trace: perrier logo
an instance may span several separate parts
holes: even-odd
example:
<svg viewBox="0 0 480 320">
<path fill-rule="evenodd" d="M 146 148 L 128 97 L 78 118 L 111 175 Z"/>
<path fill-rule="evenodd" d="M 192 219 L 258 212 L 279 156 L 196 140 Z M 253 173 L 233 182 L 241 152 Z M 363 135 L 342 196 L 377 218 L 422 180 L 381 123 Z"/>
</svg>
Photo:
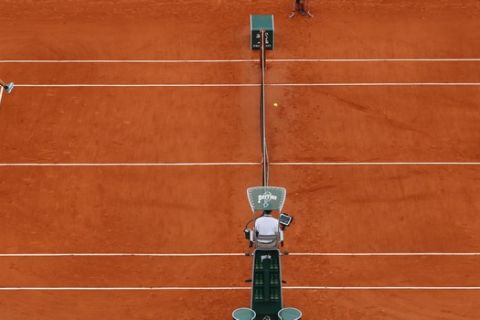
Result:
<svg viewBox="0 0 480 320">
<path fill-rule="evenodd" d="M 278 197 L 272 194 L 272 193 L 268 191 L 264 193 L 259 195 L 258 196 L 258 202 L 256 203 L 262 203 L 263 201 L 263 207 L 266 208 L 267 208 L 272 200 L 274 200 L 274 201 L 278 199 Z"/>
</svg>

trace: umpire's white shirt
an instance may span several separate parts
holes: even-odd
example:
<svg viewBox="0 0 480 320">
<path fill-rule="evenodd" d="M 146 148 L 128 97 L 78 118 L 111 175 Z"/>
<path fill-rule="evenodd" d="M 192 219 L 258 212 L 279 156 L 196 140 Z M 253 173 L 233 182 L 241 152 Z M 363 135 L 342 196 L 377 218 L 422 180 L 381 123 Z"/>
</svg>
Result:
<svg viewBox="0 0 480 320">
<path fill-rule="evenodd" d="M 255 227 L 256 233 L 257 231 L 259 235 L 274 235 L 279 232 L 279 224 L 278 219 L 275 218 L 270 215 L 265 215 L 256 219 L 255 223 Z"/>
</svg>

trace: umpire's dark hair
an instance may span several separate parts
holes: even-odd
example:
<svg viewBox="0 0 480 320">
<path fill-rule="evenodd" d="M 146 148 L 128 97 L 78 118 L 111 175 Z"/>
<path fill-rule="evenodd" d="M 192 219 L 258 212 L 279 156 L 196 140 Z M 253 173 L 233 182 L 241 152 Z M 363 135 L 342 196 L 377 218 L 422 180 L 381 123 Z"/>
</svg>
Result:
<svg viewBox="0 0 480 320">
<path fill-rule="evenodd" d="M 263 214 L 271 214 L 272 210 L 265 210 L 264 209 Z"/>
</svg>

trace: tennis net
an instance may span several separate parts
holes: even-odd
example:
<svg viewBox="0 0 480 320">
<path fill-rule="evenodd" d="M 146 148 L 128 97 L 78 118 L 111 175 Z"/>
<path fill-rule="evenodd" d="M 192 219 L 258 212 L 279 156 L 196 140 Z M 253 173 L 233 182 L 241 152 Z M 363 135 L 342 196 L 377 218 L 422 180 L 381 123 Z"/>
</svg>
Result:
<svg viewBox="0 0 480 320">
<path fill-rule="evenodd" d="M 268 152 L 266 134 L 266 121 L 265 98 L 265 73 L 266 65 L 265 42 L 265 31 L 262 29 L 261 34 L 260 62 L 261 66 L 260 103 L 260 116 L 261 136 L 262 158 L 262 182 L 263 186 L 268 186 L 269 174 L 269 167 Z"/>
</svg>

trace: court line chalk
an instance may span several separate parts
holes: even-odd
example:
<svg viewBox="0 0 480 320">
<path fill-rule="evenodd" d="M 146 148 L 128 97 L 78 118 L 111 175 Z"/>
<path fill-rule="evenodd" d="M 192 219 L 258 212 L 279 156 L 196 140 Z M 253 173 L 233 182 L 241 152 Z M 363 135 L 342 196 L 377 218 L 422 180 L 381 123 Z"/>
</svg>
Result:
<svg viewBox="0 0 480 320">
<path fill-rule="evenodd" d="M 211 257 L 234 256 L 245 256 L 245 253 L 1 253 L 0 257 Z M 480 256 L 480 252 L 382 252 L 358 252 L 354 253 L 342 252 L 299 252 L 295 253 L 289 253 L 289 256 L 340 256 L 344 257 L 357 256 L 371 257 L 394 256 Z"/>
<path fill-rule="evenodd" d="M 270 165 L 281 166 L 476 166 L 480 165 L 480 162 L 275 162 Z"/>
<path fill-rule="evenodd" d="M 140 162 L 136 163 L 132 162 L 118 163 L 96 163 L 92 162 L 78 163 L 33 163 L 0 163 L 0 167 L 170 167 L 221 166 L 256 166 L 261 165 L 261 162 Z M 275 166 L 358 166 L 479 166 L 480 162 L 271 162 L 270 165 Z"/>
<path fill-rule="evenodd" d="M 0 167 L 183 167 L 206 166 L 257 166 L 261 164 L 258 162 L 178 162 L 174 163 L 166 162 L 152 163 L 0 163 Z"/>
<path fill-rule="evenodd" d="M 258 59 L 2 59 L 0 63 L 245 63 L 258 62 Z M 329 62 L 338 63 L 361 62 L 480 62 L 480 58 L 279 58 L 275 59 L 267 59 L 267 62 Z"/>
<path fill-rule="evenodd" d="M 251 290 L 251 287 L 0 287 L 0 291 L 180 291 L 218 291 L 227 290 L 231 291 L 238 290 Z M 290 290 L 480 290 L 480 286 L 284 286 L 283 289 Z"/>
<path fill-rule="evenodd" d="M 480 82 L 358 82 L 356 83 L 275 83 L 265 84 L 265 86 L 276 87 L 353 87 L 357 86 L 362 87 L 413 87 L 418 86 L 423 87 L 438 86 L 442 87 L 449 86 L 447 87 L 458 86 L 463 87 L 480 86 Z M 221 83 L 196 83 L 174 84 L 170 83 L 162 84 L 157 84 L 151 83 L 153 84 L 17 84 L 16 87 L 35 88 L 47 87 L 52 88 L 71 88 L 78 87 L 93 88 L 97 87 L 126 88 L 166 87 L 176 87 L 180 88 L 187 87 L 259 87 L 260 83 L 233 83 L 229 84 Z"/>
</svg>

